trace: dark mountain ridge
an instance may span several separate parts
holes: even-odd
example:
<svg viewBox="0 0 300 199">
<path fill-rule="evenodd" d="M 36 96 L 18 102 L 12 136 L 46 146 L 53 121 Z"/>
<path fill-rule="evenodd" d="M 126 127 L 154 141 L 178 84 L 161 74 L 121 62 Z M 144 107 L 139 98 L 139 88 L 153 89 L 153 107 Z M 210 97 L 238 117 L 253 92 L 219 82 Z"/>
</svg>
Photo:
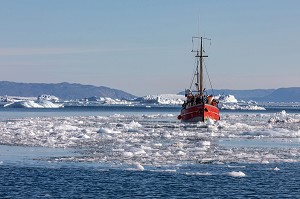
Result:
<svg viewBox="0 0 300 199">
<path fill-rule="evenodd" d="M 10 96 L 31 97 L 35 97 L 44 94 L 53 95 L 61 99 L 81 99 L 87 97 L 95 96 L 100 97 L 108 97 L 116 99 L 131 99 L 137 97 L 129 93 L 123 91 L 102 86 L 97 87 L 97 86 L 77 84 L 78 83 L 66 83 L 68 82 L 50 84 L 46 83 L 19 83 L 7 81 L 0 81 L 0 97 L 5 95 Z"/>
</svg>

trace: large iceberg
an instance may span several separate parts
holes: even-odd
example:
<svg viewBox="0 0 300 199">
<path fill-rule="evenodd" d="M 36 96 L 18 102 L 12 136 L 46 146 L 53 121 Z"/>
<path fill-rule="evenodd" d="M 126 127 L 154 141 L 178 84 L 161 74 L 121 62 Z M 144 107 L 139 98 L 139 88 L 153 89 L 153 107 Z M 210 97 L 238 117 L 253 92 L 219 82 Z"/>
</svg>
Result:
<svg viewBox="0 0 300 199">
<path fill-rule="evenodd" d="M 181 106 L 186 99 L 184 95 L 174 94 L 146 95 L 146 96 L 137 98 L 133 100 L 115 99 L 110 98 L 106 97 L 97 97 L 95 96 L 79 100 L 61 101 L 56 97 L 51 95 L 44 95 L 37 96 L 37 98 L 23 97 L 0 97 L 0 105 L 5 107 L 40 108 L 58 108 L 66 106 L 97 106 L 108 105 L 141 106 L 157 105 L 162 106 Z M 237 100 L 234 95 L 219 95 L 213 97 L 219 101 L 219 108 L 229 110 L 265 110 L 265 108 L 261 106 L 258 106 L 256 102 L 252 101 L 246 102 L 241 100 Z"/>
<path fill-rule="evenodd" d="M 240 101 L 235 98 L 235 96 L 231 95 L 220 95 L 214 97 L 219 100 L 220 103 L 219 106 L 220 109 L 233 110 L 266 110 L 264 107 L 258 106 L 256 102 L 252 100 L 251 100 L 248 102 L 247 102 L 240 100 Z"/>
<path fill-rule="evenodd" d="M 36 100 L 30 97 L 27 98 L 23 97 L 2 97 L 1 100 L 1 105 L 3 105 L 3 107 L 16 108 L 60 108 L 65 106 L 61 103 L 56 103 L 60 100 L 57 97 L 49 95 L 39 95 Z"/>
<path fill-rule="evenodd" d="M 63 106 L 63 104 L 59 104 L 55 103 L 45 100 L 34 101 L 30 100 L 26 100 L 22 101 L 18 101 L 7 104 L 4 105 L 4 107 L 21 108 L 62 108 Z"/>
<path fill-rule="evenodd" d="M 162 94 L 160 95 L 149 95 L 136 99 L 141 102 L 139 103 L 146 104 L 152 104 L 169 105 L 180 105 L 184 103 L 185 98 L 183 95 L 171 94 Z"/>
<path fill-rule="evenodd" d="M 234 97 L 236 96 L 230 95 L 221 95 L 214 97 L 220 100 L 218 101 L 221 101 L 223 103 L 236 103 L 239 101 Z"/>
<path fill-rule="evenodd" d="M 53 102 L 59 102 L 59 98 L 57 97 L 56 96 L 43 94 L 43 95 L 38 96 L 37 99 L 37 100 L 41 101 L 45 100 Z"/>
</svg>

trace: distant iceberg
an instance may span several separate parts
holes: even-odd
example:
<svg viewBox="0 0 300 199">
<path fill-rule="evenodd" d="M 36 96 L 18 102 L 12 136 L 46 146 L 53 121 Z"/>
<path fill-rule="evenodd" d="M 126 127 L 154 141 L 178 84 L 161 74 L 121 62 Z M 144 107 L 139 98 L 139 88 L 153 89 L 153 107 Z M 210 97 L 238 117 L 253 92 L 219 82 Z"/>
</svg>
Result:
<svg viewBox="0 0 300 199">
<path fill-rule="evenodd" d="M 234 97 L 236 96 L 230 95 L 221 95 L 217 96 L 214 98 L 219 99 L 220 102 L 225 103 L 236 103 L 239 101 Z"/>
<path fill-rule="evenodd" d="M 132 103 L 126 100 L 122 100 L 109 98 L 102 98 L 102 104 L 115 105 L 128 105 L 132 104 Z"/>
<path fill-rule="evenodd" d="M 107 97 L 100 97 L 94 96 L 78 100 L 60 101 L 56 96 L 43 94 L 36 98 L 32 97 L 10 97 L 6 96 L 2 97 L 0 95 L 0 106 L 7 107 L 33 108 L 60 108 L 66 106 L 105 106 L 109 105 L 138 106 L 146 106 L 146 107 L 154 105 L 163 106 L 181 106 L 186 99 L 184 95 L 175 94 L 171 94 L 149 95 L 137 98 L 132 100 L 116 99 L 111 98 Z M 264 107 L 260 106 L 254 101 L 251 100 L 247 102 L 240 100 L 236 99 L 234 95 L 219 95 L 213 97 L 219 101 L 219 108 L 225 110 L 266 110 Z"/>
<path fill-rule="evenodd" d="M 7 96 L 0 96 L 0 106 L 4 106 L 6 104 L 14 102 L 15 101 L 11 98 Z"/>
<path fill-rule="evenodd" d="M 31 97 L 1 97 L 1 104 L 3 107 L 16 108 L 61 108 L 65 106 L 61 103 L 57 103 L 59 100 L 60 99 L 56 97 L 51 95 L 40 95 L 35 99 Z"/>
<path fill-rule="evenodd" d="M 219 99 L 220 103 L 219 105 L 220 109 L 231 110 L 266 110 L 264 107 L 258 106 L 256 102 L 252 100 L 251 100 L 248 102 L 243 101 L 239 101 L 234 97 L 236 96 L 230 95 L 220 95 L 215 97 L 218 99 Z"/>
<path fill-rule="evenodd" d="M 213 98 L 219 100 L 219 105 L 220 109 L 233 110 L 266 110 L 264 107 L 258 106 L 256 102 L 254 101 L 244 102 L 246 101 L 240 101 L 236 99 L 234 95 L 218 95 Z M 182 105 L 186 99 L 185 96 L 176 94 L 163 94 L 159 95 L 149 95 L 142 97 L 136 99 L 135 102 L 146 105 L 152 104 L 161 105 Z"/>
<path fill-rule="evenodd" d="M 137 99 L 137 101 L 140 101 L 140 103 L 145 104 L 152 104 L 169 105 L 180 105 L 184 103 L 185 98 L 183 95 L 171 94 L 163 94 L 159 95 L 148 95 Z"/>
<path fill-rule="evenodd" d="M 21 101 L 18 101 L 3 105 L 5 106 L 3 107 L 18 108 L 60 108 L 64 107 L 63 104 L 58 104 L 45 100 L 39 100 L 35 101 L 29 100 L 25 100 Z"/>
<path fill-rule="evenodd" d="M 39 101 L 48 100 L 46 101 L 54 102 L 58 102 L 59 100 L 58 96 L 57 98 L 56 96 L 43 94 L 43 95 L 38 96 L 37 99 Z"/>
<path fill-rule="evenodd" d="M 220 107 L 221 109 L 232 110 L 267 110 L 263 107 L 255 105 L 243 104 L 221 104 Z"/>
</svg>

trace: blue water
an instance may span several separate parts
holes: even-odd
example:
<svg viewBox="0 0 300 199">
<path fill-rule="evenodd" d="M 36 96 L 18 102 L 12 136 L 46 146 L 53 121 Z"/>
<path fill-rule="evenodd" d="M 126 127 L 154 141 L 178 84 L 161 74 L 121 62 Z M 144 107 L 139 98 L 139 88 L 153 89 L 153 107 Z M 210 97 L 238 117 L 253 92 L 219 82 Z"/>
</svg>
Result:
<svg viewBox="0 0 300 199">
<path fill-rule="evenodd" d="M 14 118 L 39 117 L 65 116 L 84 116 L 105 115 L 109 115 L 113 113 L 120 113 L 124 114 L 129 113 L 172 113 L 176 115 L 180 113 L 181 107 L 179 106 L 160 106 L 156 105 L 148 107 L 142 106 L 128 106 L 112 105 L 110 106 L 67 106 L 63 108 L 46 109 L 32 108 L 34 109 L 26 108 L 6 108 L 0 107 L 0 121 L 2 120 Z M 221 110 L 221 114 L 224 113 L 238 113 L 242 114 L 255 113 L 275 113 L 284 110 L 290 113 L 300 113 L 300 108 L 291 106 L 274 106 L 270 107 L 265 107 L 267 111 L 245 110 Z"/>
<path fill-rule="evenodd" d="M 80 156 L 79 149 L 70 149 L 50 148 L 8 145 L 0 145 L 0 198 L 300 198 L 299 184 L 300 180 L 300 163 L 275 162 L 267 164 L 249 163 L 201 164 L 196 161 L 191 164 L 169 165 L 164 165 L 157 167 L 150 165 L 144 165 L 145 170 L 140 171 L 125 164 L 115 163 L 68 161 L 51 161 L 51 157 L 59 157 Z M 181 107 L 153 107 L 149 108 L 141 107 L 127 107 L 113 106 L 111 107 L 68 107 L 61 109 L 4 109 L 0 109 L 0 121 L 36 117 L 93 116 L 118 114 L 169 113 L 176 115 Z M 281 108 L 271 108 L 266 111 L 223 111 L 223 113 L 230 114 L 243 113 L 247 114 L 270 113 L 281 111 Z M 263 140 L 251 142 L 245 140 L 242 142 L 238 141 L 235 145 L 239 147 L 250 147 L 264 145 Z M 231 146 L 236 140 L 220 140 L 224 146 Z M 299 113 L 299 108 L 284 108 L 290 113 Z M 265 144 L 273 148 L 277 142 L 266 140 Z M 232 176 L 229 172 L 238 172 L 240 171 L 246 176 Z M 290 147 L 299 147 L 298 142 Z"/>
<path fill-rule="evenodd" d="M 239 169 L 248 175 L 245 177 L 233 177 L 225 175 L 222 173 L 232 170 L 224 165 L 195 165 L 184 169 L 187 171 L 213 171 L 212 175 L 188 175 L 187 173 L 167 172 L 139 171 L 134 171 L 118 169 L 106 169 L 91 167 L 42 167 L 10 166 L 4 165 L 0 166 L 0 197 L 3 198 L 299 198 L 300 194 L 299 186 L 300 176 L 299 174 L 300 164 L 275 164 L 282 169 L 278 171 L 271 170 L 275 165 L 248 164 Z"/>
</svg>

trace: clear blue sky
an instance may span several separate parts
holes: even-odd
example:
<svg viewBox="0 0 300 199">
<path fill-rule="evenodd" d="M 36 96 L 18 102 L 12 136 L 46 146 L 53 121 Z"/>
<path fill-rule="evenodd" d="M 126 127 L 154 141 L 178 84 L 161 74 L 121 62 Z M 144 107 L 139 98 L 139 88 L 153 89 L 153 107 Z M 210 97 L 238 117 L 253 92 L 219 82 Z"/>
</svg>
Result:
<svg viewBox="0 0 300 199">
<path fill-rule="evenodd" d="M 206 52 L 209 56 L 206 63 L 214 89 L 243 89 L 272 88 L 300 86 L 300 1 L 294 0 L 251 0 L 247 1 L 233 0 L 220 1 L 182 0 L 79 0 L 2 0 L 0 4 L 0 80 L 37 83 L 55 83 L 64 82 L 88 84 L 99 86 L 106 86 L 123 90 L 130 93 L 141 96 L 149 94 L 176 93 L 189 87 L 194 69 L 194 55 L 190 52 L 192 48 L 191 36 L 204 35 L 212 39 L 211 45 L 207 44 Z"/>
</svg>

